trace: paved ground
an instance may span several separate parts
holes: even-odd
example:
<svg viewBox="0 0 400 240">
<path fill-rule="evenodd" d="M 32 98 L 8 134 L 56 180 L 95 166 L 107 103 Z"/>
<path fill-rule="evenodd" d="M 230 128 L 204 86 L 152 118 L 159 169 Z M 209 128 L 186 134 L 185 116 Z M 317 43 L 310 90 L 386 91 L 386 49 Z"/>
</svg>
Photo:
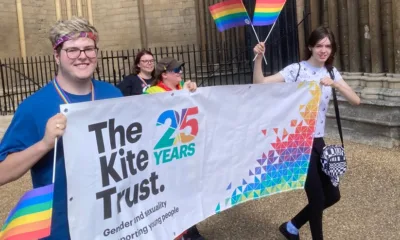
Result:
<svg viewBox="0 0 400 240">
<path fill-rule="evenodd" d="M 341 183 L 342 198 L 339 203 L 326 211 L 324 217 L 324 230 L 326 239 L 339 240 L 355 239 L 382 240 L 400 240 L 400 149 L 391 150 L 346 142 L 346 151 L 349 165 L 349 169 Z M 199 229 L 206 238 L 211 240 L 236 239 L 240 240 L 255 239 L 265 240 L 282 239 L 277 229 L 280 223 L 288 219 L 299 211 L 306 203 L 306 194 L 301 190 L 284 193 L 258 200 L 245 203 L 207 219 L 198 225 Z M 31 187 L 29 176 L 28 174 L 21 179 L 0 188 L 0 224 L 4 222 L 6 216 L 24 191 Z M 311 239 L 308 224 L 301 231 L 301 239 Z"/>
</svg>

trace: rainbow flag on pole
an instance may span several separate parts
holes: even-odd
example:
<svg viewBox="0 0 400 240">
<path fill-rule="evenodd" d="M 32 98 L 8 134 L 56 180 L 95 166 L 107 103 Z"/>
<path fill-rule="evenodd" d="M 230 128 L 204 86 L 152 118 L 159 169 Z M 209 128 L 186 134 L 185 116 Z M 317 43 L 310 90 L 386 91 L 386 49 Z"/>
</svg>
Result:
<svg viewBox="0 0 400 240">
<path fill-rule="evenodd" d="M 255 10 L 253 18 L 253 25 L 256 26 L 265 26 L 274 24 L 278 17 L 285 4 L 286 0 L 256 0 Z"/>
<path fill-rule="evenodd" d="M 14 209 L 9 214 L 0 232 L 0 240 L 30 240 L 42 238 L 49 236 L 51 231 L 51 224 L 53 200 L 54 184 L 45 186 L 28 191 L 24 194 Z"/>
<path fill-rule="evenodd" d="M 242 0 L 229 0 L 209 6 L 209 9 L 219 31 L 221 32 L 230 28 L 241 26 L 248 24 L 250 24 L 250 20 L 247 11 L 242 2 Z"/>
</svg>

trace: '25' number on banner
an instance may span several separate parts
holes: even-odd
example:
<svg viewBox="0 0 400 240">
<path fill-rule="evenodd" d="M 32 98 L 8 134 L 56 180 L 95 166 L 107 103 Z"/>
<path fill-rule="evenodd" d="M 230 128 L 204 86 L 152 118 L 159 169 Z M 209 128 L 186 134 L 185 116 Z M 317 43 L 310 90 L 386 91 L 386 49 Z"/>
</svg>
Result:
<svg viewBox="0 0 400 240">
<path fill-rule="evenodd" d="M 170 125 L 166 131 L 157 143 L 154 148 L 155 152 L 154 153 L 157 163 L 157 165 L 161 163 L 166 163 L 171 161 L 175 159 L 179 159 L 187 157 L 193 156 L 195 152 L 195 143 L 189 143 L 194 140 L 198 133 L 198 121 L 194 116 L 198 114 L 198 107 L 192 107 L 188 108 L 182 109 L 181 114 L 174 110 L 168 110 L 162 113 L 159 117 L 157 121 L 157 126 L 164 125 L 166 124 L 168 119 L 170 120 Z M 178 147 L 178 143 L 182 144 Z"/>
</svg>

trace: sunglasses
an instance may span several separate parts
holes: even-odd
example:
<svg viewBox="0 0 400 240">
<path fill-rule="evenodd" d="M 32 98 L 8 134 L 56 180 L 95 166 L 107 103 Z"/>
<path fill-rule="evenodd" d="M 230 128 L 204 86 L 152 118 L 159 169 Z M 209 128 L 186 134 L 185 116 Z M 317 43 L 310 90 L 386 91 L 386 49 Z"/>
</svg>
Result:
<svg viewBox="0 0 400 240">
<path fill-rule="evenodd" d="M 182 67 L 177 67 L 179 68 L 175 68 L 172 70 L 167 72 L 180 73 L 182 72 Z"/>
</svg>

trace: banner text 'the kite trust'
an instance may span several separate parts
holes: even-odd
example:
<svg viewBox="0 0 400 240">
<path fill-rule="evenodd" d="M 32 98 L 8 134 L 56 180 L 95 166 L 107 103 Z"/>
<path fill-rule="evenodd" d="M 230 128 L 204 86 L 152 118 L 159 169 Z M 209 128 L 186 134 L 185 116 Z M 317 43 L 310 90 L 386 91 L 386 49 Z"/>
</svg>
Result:
<svg viewBox="0 0 400 240">
<path fill-rule="evenodd" d="M 144 171 L 147 167 L 149 163 L 148 152 L 145 150 L 141 150 L 136 154 L 130 150 L 126 151 L 122 148 L 128 143 L 133 144 L 139 141 L 142 135 L 142 126 L 139 122 L 135 122 L 129 125 L 125 131 L 124 125 L 115 126 L 115 119 L 109 119 L 109 121 L 100 122 L 88 126 L 89 132 L 94 132 L 96 139 L 98 152 L 100 157 L 99 160 L 101 168 L 102 180 L 102 186 L 108 188 L 95 194 L 97 199 L 103 199 L 104 211 L 104 219 L 112 218 L 112 202 L 117 204 L 118 213 L 120 213 L 124 203 L 129 207 L 131 207 L 140 201 L 144 201 L 150 197 L 150 193 L 156 195 L 165 190 L 164 184 L 157 188 L 157 184 L 158 176 L 156 172 L 152 172 L 148 178 L 144 179 L 138 179 L 137 183 L 132 186 L 117 193 L 116 186 L 110 187 L 110 179 L 116 183 L 135 175 L 140 171 Z M 104 138 L 108 135 L 111 150 L 108 159 Z M 120 150 L 116 150 L 116 138 L 117 132 L 119 136 Z M 119 156 L 120 165 L 116 163 L 117 153 Z M 108 128 L 108 134 L 102 131 Z"/>
</svg>

